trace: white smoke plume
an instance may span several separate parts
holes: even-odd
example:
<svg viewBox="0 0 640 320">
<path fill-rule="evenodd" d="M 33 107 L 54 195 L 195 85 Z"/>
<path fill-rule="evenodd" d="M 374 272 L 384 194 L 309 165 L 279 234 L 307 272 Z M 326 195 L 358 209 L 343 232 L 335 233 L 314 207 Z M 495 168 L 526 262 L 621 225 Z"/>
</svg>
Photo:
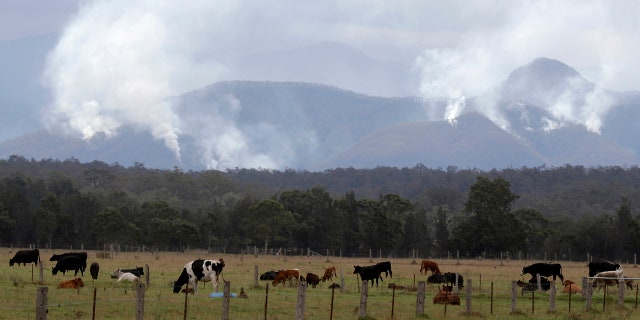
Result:
<svg viewBox="0 0 640 320">
<path fill-rule="evenodd" d="M 586 100 L 573 96 L 577 91 L 569 90 L 543 107 L 556 117 L 546 129 L 559 128 L 568 124 L 579 124 L 596 133 L 600 132 L 603 117 L 615 102 L 603 88 L 632 89 L 626 79 L 633 76 L 625 69 L 625 65 L 634 70 L 636 64 L 626 52 L 638 52 L 640 42 L 632 40 L 636 32 L 627 22 L 633 20 L 632 15 L 640 12 L 640 5 L 628 2 L 588 1 L 515 1 L 501 8 L 505 18 L 496 22 L 495 26 L 466 31 L 459 41 L 447 48 L 426 49 L 416 60 L 416 66 L 421 70 L 422 78 L 420 89 L 421 95 L 427 99 L 436 96 L 448 98 L 449 102 L 445 110 L 428 110 L 428 114 L 450 121 L 464 110 L 461 98 L 482 94 L 492 86 L 506 80 L 508 73 L 518 67 L 529 63 L 538 57 L 547 57 L 560 60 L 574 67 L 590 81 L 595 82 L 597 88 L 587 94 Z M 508 131 L 509 125 L 489 89 L 476 110 L 486 115 L 499 126 Z"/>
<path fill-rule="evenodd" d="M 188 2 L 178 7 L 155 1 L 97 1 L 81 9 L 65 30 L 54 50 L 50 54 L 47 62 L 46 79 L 53 92 L 53 103 L 48 120 L 50 127 L 61 128 L 69 133 L 78 132 L 86 140 L 100 133 L 109 137 L 117 134 L 119 128 L 126 125 L 150 132 L 154 138 L 159 139 L 180 158 L 179 136 L 181 132 L 181 123 L 167 101 L 167 97 L 211 83 L 223 69 L 221 65 L 198 57 L 202 52 L 201 40 L 206 32 L 205 19 L 215 19 L 215 13 L 222 14 L 223 10 L 214 10 L 205 2 Z M 186 27 L 183 19 L 189 19 L 190 25 Z"/>
</svg>

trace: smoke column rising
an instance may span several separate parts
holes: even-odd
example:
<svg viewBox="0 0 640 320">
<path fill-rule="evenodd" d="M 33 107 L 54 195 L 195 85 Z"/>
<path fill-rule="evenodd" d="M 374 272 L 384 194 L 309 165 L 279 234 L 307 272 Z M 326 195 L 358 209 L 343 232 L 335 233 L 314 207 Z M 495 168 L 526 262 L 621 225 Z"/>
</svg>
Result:
<svg viewBox="0 0 640 320">
<path fill-rule="evenodd" d="M 165 98 L 212 82 L 223 68 L 218 64 L 200 60 L 197 65 L 193 62 L 201 49 L 197 45 L 204 29 L 204 24 L 198 24 L 198 20 L 205 20 L 203 14 L 215 12 L 201 2 L 174 7 L 155 1 L 136 1 L 134 6 L 131 1 L 98 1 L 81 9 L 65 30 L 55 49 L 49 54 L 45 76 L 52 90 L 54 101 L 48 119 L 49 126 L 62 129 L 69 133 L 79 132 L 84 139 L 89 139 L 100 133 L 110 137 L 115 135 L 121 126 L 128 125 L 150 132 L 154 138 L 159 139 L 180 158 L 179 138 L 181 123 Z M 184 24 L 185 17 L 189 17 L 189 28 Z"/>
</svg>

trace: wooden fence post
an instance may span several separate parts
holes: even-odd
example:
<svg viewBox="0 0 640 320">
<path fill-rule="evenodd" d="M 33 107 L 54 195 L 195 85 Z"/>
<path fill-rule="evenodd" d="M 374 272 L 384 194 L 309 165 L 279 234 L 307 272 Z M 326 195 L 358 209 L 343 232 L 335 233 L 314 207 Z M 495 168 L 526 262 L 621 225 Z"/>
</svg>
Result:
<svg viewBox="0 0 640 320">
<path fill-rule="evenodd" d="M 341 293 L 343 293 L 345 289 L 345 279 L 343 274 L 343 270 L 341 268 L 340 273 L 340 277 L 341 279 L 340 286 L 341 284 L 340 289 Z"/>
<path fill-rule="evenodd" d="M 42 262 L 39 265 L 39 284 L 45 283 L 44 282 L 44 270 L 43 272 L 44 266 Z"/>
<path fill-rule="evenodd" d="M 583 277 L 583 295 L 585 298 L 585 310 L 590 312 L 591 308 L 592 288 L 592 284 L 589 280 L 588 282 L 586 277 Z"/>
<path fill-rule="evenodd" d="M 304 318 L 304 310 L 305 306 L 306 294 L 307 282 L 305 281 L 299 281 L 298 284 L 298 295 L 297 299 L 296 316 L 296 320 L 303 320 Z"/>
<path fill-rule="evenodd" d="M 514 314 L 516 313 L 516 309 L 517 293 L 517 281 L 512 281 L 511 294 L 511 313 Z"/>
<path fill-rule="evenodd" d="M 470 279 L 467 280 L 466 297 L 466 304 L 467 314 L 470 315 L 471 315 L 471 311 L 472 291 L 472 280 Z"/>
<path fill-rule="evenodd" d="M 258 286 L 258 278 L 259 276 L 258 265 L 255 265 L 254 268 L 254 288 L 257 288 Z"/>
<path fill-rule="evenodd" d="M 36 306 L 36 320 L 46 320 L 47 318 L 48 304 L 48 287 L 38 287 L 37 289 Z"/>
<path fill-rule="evenodd" d="M 420 316 L 424 314 L 425 298 L 425 294 L 426 282 L 424 281 L 418 281 L 417 293 L 416 310 L 416 316 Z"/>
<path fill-rule="evenodd" d="M 551 284 L 550 290 L 549 305 L 549 313 L 554 313 L 556 310 L 556 305 L 555 301 L 556 289 L 555 282 L 554 280 Z"/>
<path fill-rule="evenodd" d="M 267 320 L 268 300 L 269 285 L 267 282 L 266 287 L 265 296 L 264 313 L 264 320 Z"/>
<path fill-rule="evenodd" d="M 360 302 L 359 315 L 363 319 L 366 315 L 366 309 L 368 293 L 368 281 L 362 281 L 362 289 Z"/>
<path fill-rule="evenodd" d="M 222 314 L 222 320 L 229 320 L 229 314 L 230 294 L 230 281 L 225 280 L 224 283 L 223 293 Z"/>
<path fill-rule="evenodd" d="M 143 320 L 144 318 L 144 299 L 145 285 L 141 283 L 136 284 L 136 320 Z"/>
<path fill-rule="evenodd" d="M 624 304 L 625 286 L 626 284 L 624 279 L 623 278 L 618 281 L 619 290 L 618 299 L 618 304 L 621 306 L 625 305 Z"/>
<path fill-rule="evenodd" d="M 92 320 L 96 320 L 95 319 L 96 303 L 97 289 L 94 285 L 93 295 L 93 299 L 92 316 Z"/>
<path fill-rule="evenodd" d="M 147 264 L 145 264 L 145 282 L 147 289 L 150 285 L 150 274 L 149 265 Z"/>
</svg>

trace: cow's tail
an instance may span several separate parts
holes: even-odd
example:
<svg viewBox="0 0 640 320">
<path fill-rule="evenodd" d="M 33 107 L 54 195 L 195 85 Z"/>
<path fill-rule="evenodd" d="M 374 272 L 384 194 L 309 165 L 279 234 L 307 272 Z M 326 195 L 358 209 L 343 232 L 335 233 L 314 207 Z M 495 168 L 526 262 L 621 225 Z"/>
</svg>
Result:
<svg viewBox="0 0 640 320">
<path fill-rule="evenodd" d="M 183 285 L 189 282 L 189 276 L 185 268 L 183 270 L 178 279 L 174 284 L 173 292 L 175 293 L 179 293 Z"/>
</svg>

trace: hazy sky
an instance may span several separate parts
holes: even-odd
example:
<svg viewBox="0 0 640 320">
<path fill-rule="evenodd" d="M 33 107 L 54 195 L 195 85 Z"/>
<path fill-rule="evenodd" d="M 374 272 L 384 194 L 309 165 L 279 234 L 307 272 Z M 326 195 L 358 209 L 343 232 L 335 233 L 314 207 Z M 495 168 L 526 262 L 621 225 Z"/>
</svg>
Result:
<svg viewBox="0 0 640 320">
<path fill-rule="evenodd" d="M 298 47 L 324 41 L 345 43 L 373 57 L 406 62 L 420 75 L 413 86 L 417 95 L 450 97 L 452 102 L 444 117 L 455 117 L 464 107 L 464 98 L 482 93 L 506 77 L 510 71 L 542 56 L 560 60 L 575 68 L 589 80 L 606 88 L 618 90 L 640 90 L 640 64 L 636 62 L 640 54 L 640 0 L 572 0 L 562 1 L 466 0 L 429 1 L 425 0 L 336 0 L 314 1 L 284 0 L 218 0 L 192 1 L 146 0 L 72 1 L 0 0 L 0 41 L 53 32 L 63 35 L 49 57 L 45 77 L 54 97 L 48 120 L 50 126 L 58 126 L 87 138 L 99 132 L 113 136 L 122 125 L 132 125 L 152 133 L 180 156 L 179 135 L 192 134 L 163 99 L 230 77 L 233 73 L 225 62 L 232 56 Z M 243 154 L 243 135 L 231 126 L 218 142 L 219 148 L 210 152 L 214 158 L 230 149 Z M 609 106 L 598 106 L 597 118 L 607 111 Z M 223 119 L 219 125 L 229 125 L 229 119 Z M 231 149 L 227 141 L 237 142 Z"/>
</svg>

